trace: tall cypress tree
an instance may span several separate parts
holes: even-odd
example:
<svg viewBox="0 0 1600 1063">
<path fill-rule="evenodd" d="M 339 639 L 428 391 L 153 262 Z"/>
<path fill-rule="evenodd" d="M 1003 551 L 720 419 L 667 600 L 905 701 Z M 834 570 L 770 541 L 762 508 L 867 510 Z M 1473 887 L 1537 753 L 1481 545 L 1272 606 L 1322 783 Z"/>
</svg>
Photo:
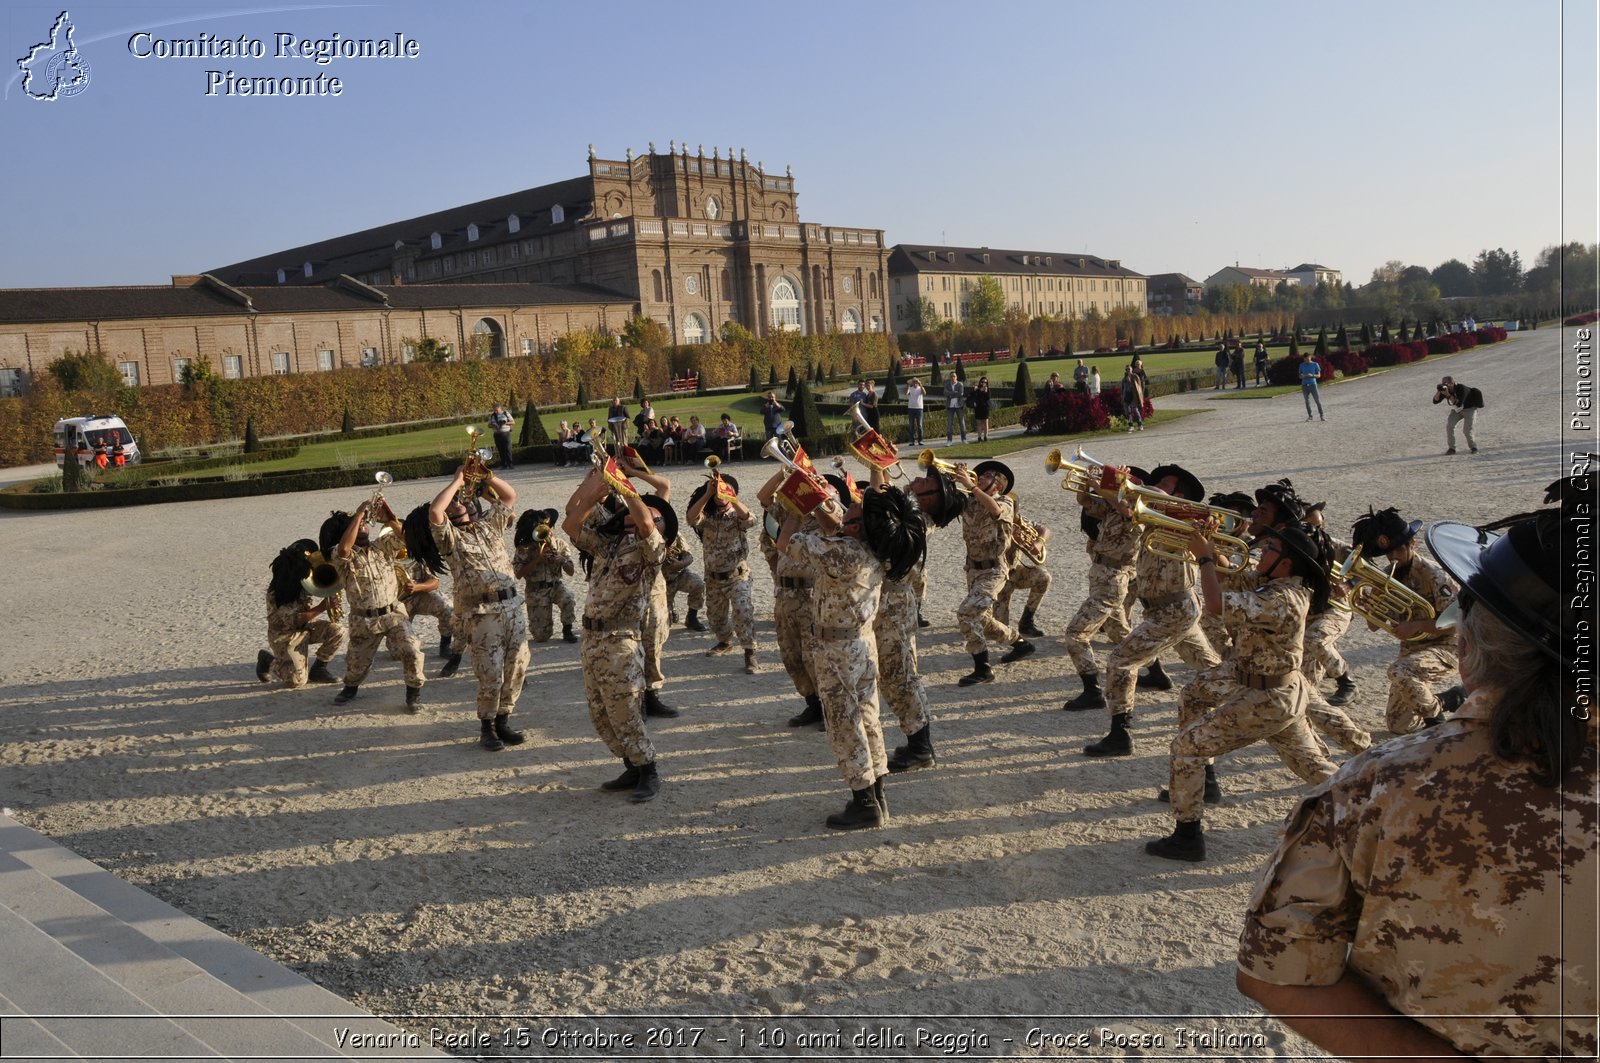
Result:
<svg viewBox="0 0 1600 1063">
<path fill-rule="evenodd" d="M 1013 389 L 1011 405 L 1024 406 L 1034 403 L 1030 371 L 1026 362 L 1022 362 L 1018 367 Z"/>
<path fill-rule="evenodd" d="M 791 364 L 788 375 L 785 393 L 786 399 L 793 401 L 796 395 L 799 382 L 799 378 L 795 366 Z"/>
<path fill-rule="evenodd" d="M 797 389 L 797 394 L 789 409 L 790 418 L 794 424 L 794 433 L 807 446 L 808 450 L 814 450 L 818 439 L 824 434 L 824 424 L 810 386 L 805 381 L 799 381 Z"/>
</svg>

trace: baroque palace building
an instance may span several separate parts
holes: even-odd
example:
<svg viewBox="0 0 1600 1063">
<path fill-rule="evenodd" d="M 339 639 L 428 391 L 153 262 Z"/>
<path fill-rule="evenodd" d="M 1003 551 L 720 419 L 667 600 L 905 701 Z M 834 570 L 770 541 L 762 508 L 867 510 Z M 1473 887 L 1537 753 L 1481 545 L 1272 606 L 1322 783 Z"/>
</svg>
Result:
<svg viewBox="0 0 1600 1063">
<path fill-rule="evenodd" d="M 1067 318 L 1082 317 L 1091 310 L 1103 315 L 1117 308 L 1135 308 L 1142 314 L 1149 313 L 1147 278 L 1115 261 L 1086 254 L 910 244 L 895 244 L 889 258 L 890 294 L 895 332 L 909 330 L 919 315 L 914 312 L 913 303 L 925 298 L 939 317 L 960 322 L 966 319 L 970 297 L 980 276 L 994 276 L 1005 295 L 1007 309 L 1018 309 L 1030 318 L 1040 316 Z"/>
<path fill-rule="evenodd" d="M 307 286 L 232 286 L 211 275 L 174 277 L 171 286 L 31 289 L 0 289 L 0 396 L 19 394 L 27 377 L 69 352 L 100 352 L 117 366 L 127 385 L 178 383 L 186 366 L 200 360 L 227 379 L 409 362 L 415 341 L 432 337 L 460 352 L 476 345 L 485 357 L 534 354 L 563 333 L 584 329 L 618 330 L 637 309 L 633 298 L 592 286 L 517 283 L 374 286 L 343 276 Z"/>
<path fill-rule="evenodd" d="M 820 225 L 800 219 L 792 172 L 776 175 L 747 160 L 746 153 L 690 151 L 673 143 L 667 151 L 600 160 L 591 144 L 586 175 L 337 237 L 211 270 L 221 281 L 236 286 L 320 284 L 343 274 L 373 286 L 497 282 L 588 283 L 635 299 L 639 312 L 665 325 L 676 343 L 708 343 L 728 321 L 762 336 L 781 329 L 807 333 L 884 331 L 888 327 L 887 254 L 881 230 Z"/>
</svg>

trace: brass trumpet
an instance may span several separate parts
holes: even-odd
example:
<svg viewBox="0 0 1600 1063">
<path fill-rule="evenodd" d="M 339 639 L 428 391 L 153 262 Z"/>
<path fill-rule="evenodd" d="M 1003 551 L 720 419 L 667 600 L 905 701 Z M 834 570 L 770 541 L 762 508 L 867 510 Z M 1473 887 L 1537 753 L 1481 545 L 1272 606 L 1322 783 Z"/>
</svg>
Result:
<svg viewBox="0 0 1600 1063">
<path fill-rule="evenodd" d="M 1431 620 L 1437 628 L 1453 628 L 1459 618 L 1459 608 L 1454 602 L 1438 617 L 1427 599 L 1391 576 L 1378 566 L 1361 557 L 1362 548 L 1358 545 L 1343 563 L 1333 567 L 1329 577 L 1337 582 L 1350 582 L 1352 586 L 1347 601 L 1348 608 L 1376 627 L 1398 638 L 1395 629 L 1400 623 L 1417 620 Z M 1430 637 L 1424 634 L 1411 639 Z"/>
<path fill-rule="evenodd" d="M 953 464 L 939 459 L 931 447 L 920 451 L 917 458 L 918 467 L 926 473 L 939 472 L 954 478 L 958 472 L 966 470 L 967 466 L 963 464 Z M 954 484 L 959 491 L 965 494 L 971 494 L 971 489 L 964 485 L 960 479 L 953 479 Z"/>
<path fill-rule="evenodd" d="M 1214 514 L 1222 512 L 1213 507 L 1173 500 L 1159 492 L 1152 492 L 1170 503 L 1159 508 L 1148 500 L 1149 490 L 1134 488 L 1138 493 L 1134 499 L 1132 521 L 1148 528 L 1144 549 L 1159 556 L 1192 564 L 1198 560 L 1191 551 L 1188 542 L 1190 535 L 1198 529 L 1211 542 L 1223 564 L 1234 570 L 1242 570 L 1250 565 L 1250 548 L 1247 542 L 1210 523 Z"/>
<path fill-rule="evenodd" d="M 388 508 L 383 490 L 394 482 L 392 475 L 386 471 L 377 471 L 374 477 L 377 486 L 369 501 L 367 511 L 369 522 L 378 524 L 378 530 L 369 536 L 370 540 L 375 543 L 392 534 L 394 530 L 388 522 L 376 520 L 374 515 L 379 512 L 380 505 Z"/>
<path fill-rule="evenodd" d="M 1053 449 L 1045 456 L 1045 471 L 1052 475 L 1064 469 L 1066 474 L 1061 484 L 1063 490 L 1075 494 L 1098 489 L 1104 481 L 1107 466 L 1091 457 L 1079 446 L 1070 460 L 1063 457 L 1061 449 Z"/>
<path fill-rule="evenodd" d="M 478 447 L 478 439 L 483 434 L 481 429 L 474 425 L 466 428 L 469 439 L 469 445 L 462 470 L 464 490 L 469 497 L 475 497 L 484 492 L 486 482 L 492 475 L 487 465 L 483 450 Z M 498 495 L 491 487 L 487 491 L 492 500 L 498 500 Z"/>
</svg>

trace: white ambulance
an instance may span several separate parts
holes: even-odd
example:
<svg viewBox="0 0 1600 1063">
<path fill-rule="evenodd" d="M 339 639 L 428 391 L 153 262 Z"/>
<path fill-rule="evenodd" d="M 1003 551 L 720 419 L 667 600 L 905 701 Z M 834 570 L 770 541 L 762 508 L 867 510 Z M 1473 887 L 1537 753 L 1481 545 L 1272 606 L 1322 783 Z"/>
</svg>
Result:
<svg viewBox="0 0 1600 1063">
<path fill-rule="evenodd" d="M 131 431 L 121 418 L 114 415 L 93 415 L 61 419 L 54 425 L 54 455 L 57 466 L 64 466 L 65 455 L 70 448 L 82 466 L 91 467 L 97 465 L 97 453 L 104 453 L 108 467 L 137 464 L 141 459 L 139 448 Z"/>
</svg>

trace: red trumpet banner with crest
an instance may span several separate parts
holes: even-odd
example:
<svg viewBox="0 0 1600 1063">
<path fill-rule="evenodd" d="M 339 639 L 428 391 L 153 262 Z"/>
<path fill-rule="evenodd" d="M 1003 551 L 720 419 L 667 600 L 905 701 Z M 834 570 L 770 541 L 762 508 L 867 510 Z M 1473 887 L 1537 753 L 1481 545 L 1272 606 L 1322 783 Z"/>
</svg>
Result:
<svg viewBox="0 0 1600 1063">
<path fill-rule="evenodd" d="M 619 456 L 629 464 L 647 474 L 651 472 L 649 467 L 638 450 L 631 445 L 623 444 L 619 449 Z"/>
<path fill-rule="evenodd" d="M 848 443 L 851 450 L 860 460 L 881 470 L 885 470 L 896 463 L 899 457 L 897 448 L 877 430 L 870 429 Z"/>
<path fill-rule="evenodd" d="M 833 497 L 833 492 L 802 448 L 797 448 L 794 460 L 795 468 L 777 488 L 775 494 L 794 512 L 801 515 L 809 514 Z"/>
<path fill-rule="evenodd" d="M 602 469 L 602 474 L 612 489 L 625 496 L 635 498 L 639 497 L 638 491 L 624 473 L 615 457 L 608 457 Z"/>
</svg>

